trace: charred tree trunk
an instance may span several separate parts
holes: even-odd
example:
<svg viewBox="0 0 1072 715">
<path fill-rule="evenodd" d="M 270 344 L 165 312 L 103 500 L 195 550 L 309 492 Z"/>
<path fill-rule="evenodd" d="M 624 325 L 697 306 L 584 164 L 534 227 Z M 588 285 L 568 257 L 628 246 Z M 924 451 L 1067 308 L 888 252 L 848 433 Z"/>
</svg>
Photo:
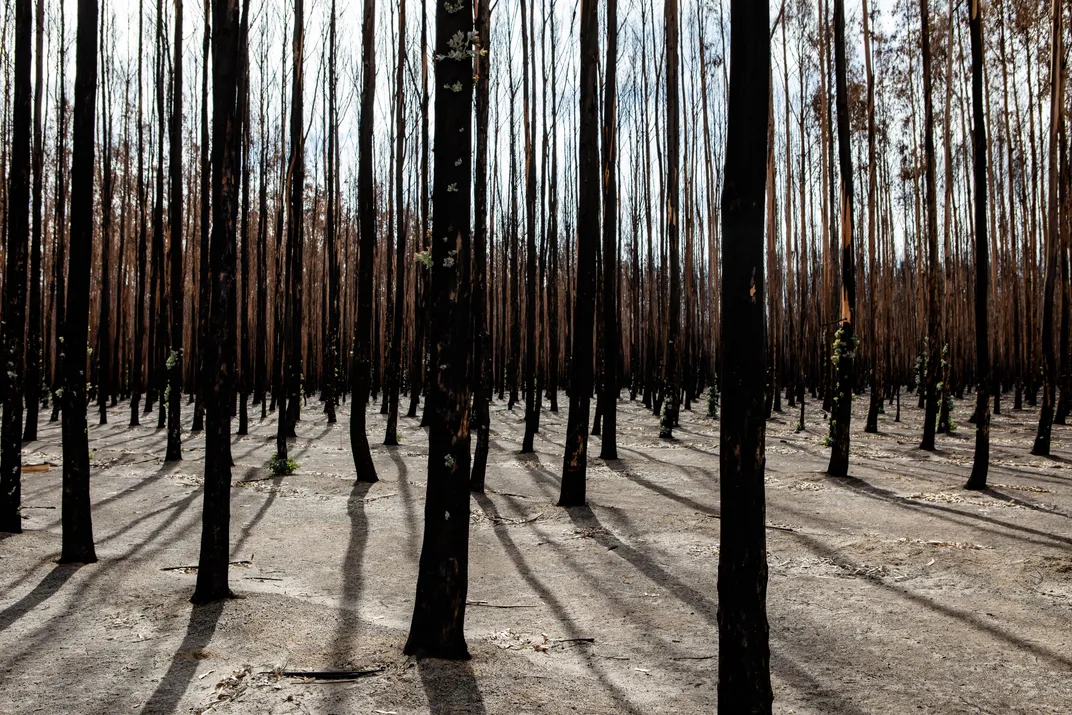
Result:
<svg viewBox="0 0 1072 715">
<path fill-rule="evenodd" d="M 607 16 L 606 69 L 604 95 L 602 165 L 603 199 L 602 253 L 603 277 L 602 310 L 604 367 L 602 388 L 603 416 L 600 457 L 606 460 L 617 459 L 617 425 L 618 371 L 620 340 L 618 306 L 617 221 L 617 116 L 616 75 L 617 53 L 617 0 L 607 0 Z"/>
<path fill-rule="evenodd" d="M 37 0 L 36 8 L 35 63 L 33 134 L 32 222 L 30 254 L 29 301 L 29 325 L 27 333 L 25 404 L 25 424 L 23 435 L 23 442 L 31 442 L 37 439 L 42 376 L 42 314 L 41 310 L 43 283 L 42 266 L 42 219 L 44 154 L 42 132 L 42 105 L 45 92 L 43 76 L 44 54 L 44 0 Z"/>
<path fill-rule="evenodd" d="M 770 713 L 772 700 L 769 663 L 769 629 L 766 614 L 767 577 L 764 475 L 766 333 L 764 307 L 764 219 L 770 70 L 769 8 L 766 0 L 733 0 L 731 7 L 731 43 L 727 133 L 722 201 L 721 392 L 722 415 L 720 421 L 721 546 L 718 569 L 718 623 L 719 627 L 718 706 L 720 714 Z"/>
<path fill-rule="evenodd" d="M 213 0 L 212 67 L 213 82 L 212 155 L 212 221 L 210 251 L 211 300 L 202 385 L 206 386 L 205 487 L 201 542 L 196 587 L 191 601 L 201 604 L 231 597 L 228 579 L 230 545 L 229 538 L 231 472 L 231 416 L 234 396 L 236 231 L 237 179 L 237 139 L 239 131 L 238 76 L 241 71 L 241 30 L 248 12 L 248 0 L 243 1 L 242 22 L 240 26 L 238 0 Z"/>
<path fill-rule="evenodd" d="M 594 286 L 596 241 L 599 234 L 600 182 L 598 83 L 598 0 L 580 0 L 580 36 L 579 134 L 578 139 L 579 185 L 577 200 L 577 243 L 575 304 L 572 316 L 569 409 L 559 506 L 583 506 L 586 502 L 586 485 L 588 422 L 593 376 L 592 342 L 594 325 Z"/>
<path fill-rule="evenodd" d="M 473 14 L 470 0 L 459 0 L 458 12 L 449 12 L 442 4 L 437 5 L 435 51 L 440 60 L 435 65 L 435 137 L 452 137 L 450 144 L 440 144 L 433 177 L 433 211 L 431 288 L 431 387 L 428 474 L 424 532 L 412 624 L 404 651 L 408 656 L 469 659 L 463 631 L 468 577 L 470 438 L 469 430 L 471 341 L 470 284 L 470 215 L 472 164 L 471 148 L 473 85 Z"/>
<path fill-rule="evenodd" d="M 23 405 L 25 340 L 27 252 L 30 235 L 31 104 L 32 100 L 31 71 L 33 32 L 33 0 L 15 0 L 15 52 L 11 147 L 6 212 L 7 225 L 5 279 L 3 286 L 3 320 L 4 380 L 2 428 L 0 426 L 0 531 L 21 533 L 21 443 L 23 423 Z M 92 236 L 92 189 L 90 185 L 89 214 L 85 215 L 90 241 Z M 85 272 L 87 299 L 84 308 L 88 322 L 88 263 L 74 272 Z M 88 503 L 88 446 L 85 456 L 86 499 Z M 93 107 L 89 106 L 89 138 L 92 143 Z M 89 181 L 92 182 L 92 144 L 89 148 Z M 83 75 L 81 43 L 79 49 L 79 78 Z M 64 516 L 67 516 L 67 488 L 64 488 Z M 76 145 L 76 159 L 86 160 L 77 150 L 87 147 Z M 93 39 L 96 35 L 96 9 L 94 4 Z M 93 68 L 95 85 L 96 56 L 94 47 Z M 65 528 L 64 548 L 67 556 L 67 532 Z M 84 118 L 76 113 L 76 122 Z M 64 439 L 64 457 L 68 455 Z M 64 459 L 64 477 L 68 469 Z M 88 547 L 92 551 L 92 535 Z"/>
<path fill-rule="evenodd" d="M 854 381 L 854 365 L 857 339 L 854 331 L 856 306 L 854 240 L 854 194 L 846 70 L 844 0 L 834 0 L 836 98 L 837 125 L 841 190 L 841 284 L 840 327 L 835 336 L 832 355 L 836 372 L 830 428 L 831 456 L 827 472 L 832 476 L 842 477 L 847 475 L 849 463 L 850 428 Z"/>
<path fill-rule="evenodd" d="M 371 387 L 373 300 L 373 268 L 376 240 L 375 234 L 376 210 L 373 182 L 372 151 L 372 140 L 375 88 L 375 40 L 374 36 L 375 0 L 365 0 L 362 35 L 362 86 L 359 133 L 358 208 L 360 227 L 360 248 L 358 260 L 357 312 L 353 374 L 353 395 L 351 400 L 350 439 L 357 481 L 370 483 L 378 480 L 372 459 L 366 431 L 366 413 Z"/>
<path fill-rule="evenodd" d="M 485 480 L 490 437 L 490 402 L 492 394 L 491 345 L 488 322 L 488 263 L 487 256 L 488 234 L 488 138 L 490 95 L 490 30 L 491 0 L 476 0 L 476 28 L 479 52 L 474 56 L 476 141 L 476 158 L 474 192 L 475 225 L 473 293 L 473 328 L 475 332 L 473 363 L 474 372 L 473 385 L 473 410 L 477 439 L 469 485 L 472 492 L 483 492 Z"/>
<path fill-rule="evenodd" d="M 1063 68 L 1063 0 L 1052 0 L 1051 67 L 1050 85 L 1051 89 L 1051 117 L 1048 147 L 1049 151 L 1048 190 L 1048 225 L 1045 284 L 1042 317 L 1042 348 L 1044 372 L 1043 396 L 1037 433 L 1031 452 L 1035 455 L 1047 457 L 1050 453 L 1050 447 L 1058 372 L 1053 333 L 1055 296 L 1058 263 L 1060 259 L 1060 238 L 1058 190 L 1059 171 L 1058 160 L 1058 145 L 1064 111 L 1063 92 L 1064 73 Z"/>
<path fill-rule="evenodd" d="M 975 450 L 972 471 L 966 489 L 985 489 L 989 464 L 989 446 L 990 416 L 989 397 L 992 380 L 989 351 L 988 298 L 988 283 L 990 272 L 988 249 L 987 216 L 987 175 L 988 169 L 986 112 L 983 96 L 983 59 L 984 51 L 980 0 L 966 0 L 968 7 L 971 49 L 973 117 L 974 193 L 975 283 L 975 331 L 977 370 L 976 383 L 977 387 L 975 420 L 976 426 Z"/>
<path fill-rule="evenodd" d="M 94 135 L 97 76 L 98 9 L 96 0 L 79 0 L 76 51 L 75 99 L 73 118 L 73 141 L 71 211 L 67 305 L 64 335 L 64 350 L 68 357 L 64 364 L 62 423 L 63 458 L 62 501 L 62 542 L 61 563 L 92 563 L 96 561 L 90 505 L 90 471 L 88 437 L 86 381 L 90 288 L 90 271 L 92 260 L 94 188 Z M 28 123 L 29 98 L 27 93 L 25 109 Z M 28 82 L 29 67 L 27 57 L 26 78 Z"/>
<path fill-rule="evenodd" d="M 660 420 L 660 438 L 673 439 L 673 428 L 677 426 L 681 392 L 680 345 L 680 295 L 679 218 L 680 190 L 679 181 L 680 131 L 679 93 L 678 10 L 677 0 L 665 0 L 664 26 L 666 47 L 666 139 L 667 143 L 666 200 L 666 239 L 669 255 L 669 282 L 668 325 L 665 372 L 666 377 L 663 410 Z"/>
<path fill-rule="evenodd" d="M 940 317 L 940 300 L 937 233 L 937 212 L 932 84 L 929 13 L 929 0 L 920 0 L 922 32 L 922 59 L 925 137 L 926 228 L 928 251 L 928 326 L 926 390 L 924 425 L 921 449 L 934 451 L 939 404 L 939 374 L 942 355 Z"/>
<path fill-rule="evenodd" d="M 185 297 L 183 270 L 182 236 L 183 232 L 182 155 L 182 36 L 183 0 L 175 0 L 175 22 L 172 112 L 170 131 L 170 195 L 169 206 L 170 240 L 169 252 L 170 282 L 169 294 L 171 299 L 170 314 L 171 321 L 170 350 L 166 363 L 168 384 L 165 399 L 168 411 L 167 424 L 167 445 L 165 461 L 182 460 L 181 429 L 181 408 L 183 365 L 183 317 Z"/>
<path fill-rule="evenodd" d="M 406 62 L 405 21 L 406 9 L 405 0 L 399 0 L 399 19 L 395 117 L 396 121 L 395 178 L 395 215 L 396 227 L 394 311 L 391 327 L 392 331 L 386 389 L 388 406 L 388 415 L 384 445 L 398 445 L 398 421 L 400 385 L 402 373 L 402 343 L 405 297 L 405 250 L 407 234 L 404 187 L 405 181 L 405 76 Z"/>
</svg>

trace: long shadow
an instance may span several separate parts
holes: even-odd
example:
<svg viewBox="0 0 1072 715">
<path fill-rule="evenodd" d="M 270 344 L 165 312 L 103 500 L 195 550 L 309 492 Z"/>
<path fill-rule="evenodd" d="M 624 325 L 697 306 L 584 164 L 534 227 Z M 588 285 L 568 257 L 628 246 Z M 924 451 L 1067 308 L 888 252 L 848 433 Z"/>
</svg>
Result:
<svg viewBox="0 0 1072 715">
<path fill-rule="evenodd" d="M 1072 515 L 1056 510 L 1046 508 L 1038 504 L 1018 498 L 1012 496 L 996 490 L 994 487 L 989 487 L 981 492 L 1000 501 L 1048 515 L 1060 516 L 1067 519 L 1072 519 Z"/>
<path fill-rule="evenodd" d="M 478 715 L 486 713 L 485 703 L 469 661 L 452 661 L 428 658 L 418 660 L 417 668 L 428 702 L 431 715 L 444 715 L 462 713 Z"/>
<path fill-rule="evenodd" d="M 351 654 L 360 622 L 357 606 L 363 591 L 363 563 L 369 532 L 367 517 L 364 509 L 365 501 L 372 484 L 355 481 L 347 505 L 347 511 L 351 524 L 350 535 L 343 563 L 342 574 L 342 590 L 340 598 L 339 623 L 329 651 L 332 666 L 341 668 L 351 664 L 352 659 Z"/>
<path fill-rule="evenodd" d="M 654 583 L 666 588 L 674 597 L 688 605 L 706 620 L 713 624 L 717 622 L 716 615 L 717 603 L 668 572 L 634 547 L 624 542 L 604 527 L 589 506 L 567 508 L 566 511 L 576 527 L 592 529 L 594 540 L 624 559 Z"/>
<path fill-rule="evenodd" d="M 635 483 L 666 498 L 704 514 L 708 516 L 718 516 L 714 506 L 704 504 L 687 497 L 679 495 L 667 488 L 650 481 L 634 473 L 625 464 L 607 462 L 608 468 Z"/>
<path fill-rule="evenodd" d="M 55 594 L 74 574 L 83 565 L 77 564 L 70 565 L 57 565 L 27 594 L 0 612 L 0 633 L 5 630 L 21 618 Z"/>
<path fill-rule="evenodd" d="M 1072 545 L 1072 538 L 1055 535 L 1025 526 L 1013 524 L 980 514 L 975 514 L 932 503 L 908 499 L 891 491 L 877 487 L 857 477 L 829 478 L 829 483 L 843 486 L 853 492 L 910 510 L 922 513 L 936 512 L 995 525 L 1002 528 L 1027 534 L 1067 545 Z M 952 520 L 965 525 L 976 526 L 978 525 L 960 520 Z M 1049 546 L 1054 544 L 1047 544 L 1031 539 L 1032 543 Z"/>
<path fill-rule="evenodd" d="M 1072 658 L 1053 651 L 1047 648 L 1005 631 L 980 619 L 974 615 L 943 604 L 919 594 L 914 593 L 901 586 L 887 582 L 878 576 L 861 575 L 861 578 L 908 601 L 960 622 L 994 637 L 1018 649 L 1032 654 L 1037 658 L 1048 660 L 1067 668 L 1072 668 Z M 823 544 L 818 540 L 797 531 L 789 535 L 800 542 L 808 549 L 852 573 L 861 573 L 860 565 L 853 563 L 846 559 L 835 549 Z"/>
<path fill-rule="evenodd" d="M 488 516 L 492 517 L 494 532 L 519 573 L 526 583 L 551 610 L 557 618 L 564 626 L 569 637 L 582 637 L 587 634 L 580 633 L 574 620 L 563 605 L 544 583 L 543 579 L 532 571 L 509 532 L 492 500 L 484 494 L 474 494 L 473 497 Z M 637 713 L 641 712 L 630 702 L 626 693 L 612 683 L 602 669 L 589 662 L 589 667 L 604 686 L 612 695 L 624 712 Z"/>
<path fill-rule="evenodd" d="M 408 468 L 401 456 L 394 450 L 388 450 L 388 454 L 397 469 L 398 477 L 398 484 L 403 507 L 405 514 L 407 538 L 409 553 L 415 557 L 419 557 L 417 514 L 413 503 L 411 486 L 408 481 Z"/>
<path fill-rule="evenodd" d="M 172 659 L 167 671 L 154 691 L 140 711 L 146 715 L 165 715 L 173 713 L 193 678 L 204 649 L 212 639 L 224 607 L 224 601 L 217 601 L 205 605 L 192 607 L 185 637 Z"/>
<path fill-rule="evenodd" d="M 235 541 L 231 551 L 232 558 L 240 552 L 241 548 L 249 537 L 254 527 L 263 519 L 267 512 L 278 496 L 279 490 L 283 480 L 283 475 L 275 475 L 270 480 L 271 484 L 268 495 L 257 512 L 247 524 L 241 528 L 238 538 Z M 235 490 L 231 489 L 231 497 L 234 498 Z"/>
</svg>

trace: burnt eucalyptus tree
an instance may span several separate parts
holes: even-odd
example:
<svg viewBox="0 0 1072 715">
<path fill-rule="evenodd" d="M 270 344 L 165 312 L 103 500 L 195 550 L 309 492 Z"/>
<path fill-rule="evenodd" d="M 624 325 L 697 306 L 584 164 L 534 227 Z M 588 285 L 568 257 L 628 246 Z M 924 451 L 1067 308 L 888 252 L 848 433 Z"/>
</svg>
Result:
<svg viewBox="0 0 1072 715">
<path fill-rule="evenodd" d="M 139 0 L 137 82 L 138 103 L 137 120 L 137 212 L 138 218 L 137 241 L 137 266 L 136 271 L 134 328 L 133 332 L 134 344 L 132 367 L 130 415 L 129 427 L 140 426 L 140 401 L 144 385 L 145 302 L 146 290 L 145 282 L 147 257 L 147 230 L 145 206 L 146 192 L 144 173 L 144 95 L 143 72 L 144 5 L 143 0 Z"/>
<path fill-rule="evenodd" d="M 248 15 L 248 0 L 243 3 L 242 21 L 240 26 L 238 0 L 213 0 L 212 67 L 212 171 L 209 320 L 202 383 L 205 388 L 206 418 L 205 479 L 201 542 L 196 587 L 191 601 L 198 605 L 232 596 L 228 583 L 231 468 L 231 413 L 234 400 L 236 227 L 239 116 L 238 95 L 238 75 L 244 65 L 240 57 L 242 28 Z"/>
<path fill-rule="evenodd" d="M 616 130 L 617 122 L 616 75 L 617 53 L 617 0 L 607 0 L 607 12 L 606 71 L 604 91 L 602 165 L 603 197 L 602 255 L 603 277 L 602 306 L 604 365 L 602 389 L 603 417 L 600 458 L 605 459 L 617 459 L 616 418 L 618 391 L 618 366 L 620 345 L 618 303 L 617 226 L 617 174 L 616 159 L 617 141 Z"/>
<path fill-rule="evenodd" d="M 71 173 L 71 198 L 67 303 L 63 341 L 65 354 L 62 417 L 63 470 L 62 479 L 62 542 L 61 563 L 92 563 L 96 561 L 90 506 L 90 469 L 88 444 L 86 359 L 88 347 L 90 272 L 92 261 L 94 191 L 94 133 L 97 80 L 98 7 L 96 0 L 79 0 L 76 46 L 76 69 L 73 120 L 73 153 Z"/>
<path fill-rule="evenodd" d="M 289 191 L 286 230 L 286 304 L 281 344 L 282 354 L 283 388 L 278 396 L 277 459 L 285 460 L 288 456 L 286 438 L 295 436 L 295 430 L 300 411 L 302 371 L 303 286 L 302 273 L 303 254 L 305 169 L 304 164 L 304 0 L 294 0 L 294 20 L 292 54 L 293 63 L 290 126 L 290 158 L 285 185 Z"/>
<path fill-rule="evenodd" d="M 42 223 L 43 177 L 42 105 L 45 92 L 43 76 L 44 52 L 44 0 L 38 0 L 36 7 L 35 52 L 35 84 L 33 125 L 32 190 L 32 220 L 30 255 L 29 300 L 29 324 L 27 336 L 25 401 L 26 419 L 22 441 L 36 441 L 38 432 L 38 422 L 42 377 L 42 315 L 41 311 L 42 295 Z"/>
<path fill-rule="evenodd" d="M 30 230 L 31 78 L 33 14 L 32 0 L 17 0 L 15 4 L 15 51 L 11 157 L 9 168 L 7 203 L 6 270 L 3 289 L 4 397 L 2 425 L 0 429 L 0 531 L 21 533 L 21 445 L 23 422 L 23 401 L 25 338 L 27 252 Z M 92 173 L 92 152 L 89 166 Z"/>
<path fill-rule="evenodd" d="M 1058 191 L 1059 170 L 1058 157 L 1058 147 L 1064 108 L 1063 93 L 1064 74 L 1063 31 L 1063 0 L 1052 0 L 1052 15 L 1050 97 L 1051 116 L 1048 147 L 1049 154 L 1048 169 L 1048 226 L 1046 254 L 1046 268 L 1042 320 L 1042 347 L 1044 372 L 1043 395 L 1037 432 L 1031 452 L 1035 455 L 1049 456 L 1053 421 L 1058 370 L 1053 331 L 1055 294 L 1058 264 L 1062 248 Z"/>
<path fill-rule="evenodd" d="M 476 160 L 474 194 L 475 226 L 473 294 L 473 328 L 475 332 L 473 363 L 474 372 L 473 383 L 473 418 L 476 429 L 476 444 L 470 481 L 470 490 L 483 493 L 485 480 L 490 437 L 490 401 L 492 393 L 491 346 L 487 312 L 488 289 L 487 245 L 488 241 L 488 139 L 490 96 L 490 0 L 476 0 L 476 32 L 480 50 L 474 58 L 476 142 Z"/>
<path fill-rule="evenodd" d="M 972 471 L 966 489 L 985 489 L 988 475 L 990 418 L 989 396 L 992 377 L 989 352 L 988 299 L 989 261 L 987 233 L 987 175 L 988 171 L 986 111 L 983 90 L 983 56 L 984 52 L 980 0 L 966 0 L 969 17 L 969 29 L 971 48 L 973 123 L 974 188 L 975 282 L 975 318 L 977 375 L 976 438 Z"/>
<path fill-rule="evenodd" d="M 182 460 L 181 429 L 181 406 L 183 359 L 183 316 L 185 296 L 183 277 L 183 262 L 182 241 L 183 235 L 182 150 L 182 46 L 183 0 L 175 0 L 172 116 L 170 126 L 170 164 L 169 169 L 170 191 L 169 207 L 170 239 L 169 251 L 171 319 L 170 350 L 166 363 L 168 386 L 166 391 L 167 415 L 167 444 L 165 461 Z"/>
<path fill-rule="evenodd" d="M 678 22 L 678 0 L 666 0 L 664 7 L 664 23 L 666 59 L 666 239 L 669 250 L 669 282 L 668 327 L 665 371 L 666 388 L 660 424 L 660 438 L 673 439 L 673 430 L 678 421 L 681 381 L 680 358 L 680 315 L 679 196 L 680 144 Z"/>
<path fill-rule="evenodd" d="M 937 230 L 936 170 L 935 163 L 934 130 L 929 11 L 929 0 L 920 0 L 924 117 L 926 213 L 926 232 L 928 260 L 927 281 L 929 289 L 928 308 L 927 364 L 925 388 L 925 411 L 921 449 L 930 451 L 935 449 L 940 390 L 938 385 L 942 351 L 939 306 L 940 297 Z"/>
<path fill-rule="evenodd" d="M 595 275 L 596 261 L 595 251 L 599 233 L 600 181 L 598 82 L 598 0 L 581 0 L 579 37 L 580 49 L 579 124 L 578 151 L 579 186 L 577 198 L 576 271 L 577 278 L 572 319 L 572 361 L 570 367 L 569 406 L 559 506 L 581 506 L 586 503 L 587 433 L 593 375 L 593 354 L 592 350 L 594 285 L 591 277 Z"/>
<path fill-rule="evenodd" d="M 396 141 L 394 178 L 396 182 L 395 191 L 396 230 L 397 234 L 395 273 L 396 281 L 394 301 L 387 384 L 388 415 L 384 445 L 397 445 L 399 396 L 402 368 L 402 325 L 404 318 L 405 294 L 405 250 L 407 234 L 405 215 L 404 189 L 405 181 L 404 171 L 405 137 L 405 94 L 404 85 L 406 62 L 405 22 L 406 10 L 405 0 L 399 0 L 398 54 L 396 72 Z"/>
<path fill-rule="evenodd" d="M 535 61 L 534 52 L 530 54 L 529 36 L 531 28 L 526 11 L 527 0 L 521 0 L 523 87 L 523 120 L 525 163 L 526 249 L 526 294 L 525 298 L 526 314 L 526 338 L 524 372 L 525 398 L 525 429 L 521 453 L 534 453 L 534 437 L 537 430 L 539 418 L 537 364 L 537 311 L 536 307 L 537 261 L 536 231 L 535 118 L 534 86 L 530 95 L 530 83 L 535 84 Z"/>
<path fill-rule="evenodd" d="M 430 289 L 430 378 L 428 475 L 424 532 L 412 624 L 404 652 L 409 655 L 466 660 L 469 656 L 463 632 L 468 576 L 470 435 L 469 418 L 471 404 L 470 223 L 472 183 L 472 122 L 474 38 L 471 0 L 458 0 L 451 4 L 437 3 L 435 49 L 435 134 L 438 144 L 432 184 L 433 212 Z"/>
<path fill-rule="evenodd" d="M 373 268 L 375 248 L 376 213 L 372 159 L 372 134 L 374 118 L 375 83 L 375 0 L 365 0 L 362 33 L 362 85 L 359 127 L 358 204 L 360 238 L 358 262 L 357 311 L 356 318 L 354 356 L 352 372 L 353 387 L 349 431 L 357 482 L 374 482 L 378 480 L 368 441 L 366 426 L 366 412 L 371 386 L 373 295 Z"/>
<path fill-rule="evenodd" d="M 336 104 L 336 2 L 332 0 L 328 32 L 327 119 L 327 147 L 325 181 L 326 185 L 326 205 L 324 239 L 327 282 L 327 323 L 328 329 L 324 353 L 323 394 L 328 424 L 333 424 L 337 421 L 336 404 L 338 400 L 339 334 L 340 330 L 339 269 L 336 239 L 337 188 L 336 141 L 337 129 Z M 262 170 L 262 206 L 266 203 Z M 258 322 L 260 314 L 262 301 L 258 301 Z M 263 241 L 258 250 L 263 252 Z M 261 365 L 258 358 L 258 372 Z"/>
<path fill-rule="evenodd" d="M 854 331 L 856 304 L 854 243 L 854 190 L 846 64 L 844 0 L 834 0 L 834 26 L 836 101 L 841 212 L 841 278 L 840 327 L 836 333 L 831 357 L 835 371 L 835 383 L 830 422 L 831 455 L 827 473 L 833 477 L 847 476 L 849 463 L 850 429 L 854 379 L 854 365 L 857 339 Z"/>
<path fill-rule="evenodd" d="M 720 458 L 721 546 L 718 568 L 718 711 L 725 714 L 771 713 L 772 699 L 769 664 L 769 629 L 766 613 L 767 579 L 764 474 L 766 333 L 764 307 L 764 221 L 770 70 L 769 6 L 766 0 L 732 0 L 728 116 L 722 197 L 721 304 L 721 382 Z"/>
</svg>

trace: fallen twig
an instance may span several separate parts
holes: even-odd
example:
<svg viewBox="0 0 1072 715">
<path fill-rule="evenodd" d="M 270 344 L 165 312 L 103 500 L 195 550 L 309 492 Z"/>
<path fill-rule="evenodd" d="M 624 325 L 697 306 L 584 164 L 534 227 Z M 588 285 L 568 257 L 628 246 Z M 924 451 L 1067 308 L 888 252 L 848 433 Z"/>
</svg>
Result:
<svg viewBox="0 0 1072 715">
<path fill-rule="evenodd" d="M 714 655 L 710 655 L 706 656 L 688 656 L 672 657 L 671 660 L 707 660 L 714 659 L 718 656 Z"/>
<path fill-rule="evenodd" d="M 49 472 L 51 469 L 51 464 L 47 462 L 43 463 L 37 464 L 26 464 L 21 467 L 21 471 L 25 473 L 28 472 Z"/>
<path fill-rule="evenodd" d="M 179 566 L 164 567 L 159 570 L 163 571 L 194 571 L 198 570 L 198 565 L 183 565 Z M 247 566 L 252 565 L 252 559 L 247 560 L 233 561 L 229 562 L 229 565 L 236 566 Z"/>
<path fill-rule="evenodd" d="M 377 674 L 386 670 L 382 665 L 378 667 L 360 670 L 328 671 L 283 671 L 279 674 L 284 677 L 306 678 L 314 680 L 331 681 L 336 681 L 351 680 Z"/>
<path fill-rule="evenodd" d="M 578 638 L 550 639 L 551 642 L 556 643 L 581 642 L 582 643 L 595 643 L 595 637 L 580 637 Z"/>
<path fill-rule="evenodd" d="M 518 608 L 536 608 L 536 605 L 520 604 L 493 604 L 486 601 L 478 600 L 467 600 L 465 605 L 507 609 Z"/>
<path fill-rule="evenodd" d="M 58 507 L 54 506 L 24 506 L 20 508 L 24 510 L 31 509 L 55 510 Z"/>
</svg>

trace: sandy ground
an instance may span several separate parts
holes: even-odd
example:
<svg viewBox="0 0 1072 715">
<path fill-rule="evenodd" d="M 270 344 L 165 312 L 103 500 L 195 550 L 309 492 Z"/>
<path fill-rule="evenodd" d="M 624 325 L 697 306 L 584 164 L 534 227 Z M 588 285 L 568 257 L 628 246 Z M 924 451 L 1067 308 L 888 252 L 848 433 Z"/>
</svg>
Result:
<svg viewBox="0 0 1072 715">
<path fill-rule="evenodd" d="M 471 662 L 414 661 L 401 655 L 411 613 L 423 516 L 425 439 L 415 420 L 401 419 L 402 447 L 379 447 L 385 420 L 373 409 L 369 416 L 380 483 L 354 487 L 347 432 L 348 407 L 332 427 L 310 400 L 291 451 L 301 468 L 291 477 L 273 477 L 265 468 L 274 440 L 274 418 L 251 421 L 252 435 L 235 439 L 232 523 L 234 601 L 192 608 L 193 571 L 199 546 L 203 443 L 200 435 L 185 435 L 185 462 L 163 466 L 164 431 L 126 427 L 125 408 L 113 411 L 113 426 L 92 427 L 94 523 L 99 564 L 59 567 L 60 470 L 24 475 L 25 534 L 0 540 L 0 713 L 683 713 L 713 713 L 716 702 L 716 586 L 719 496 L 717 421 L 686 411 L 675 443 L 659 441 L 656 420 L 638 404 L 620 403 L 620 462 L 589 464 L 589 508 L 556 508 L 565 415 L 545 413 L 536 455 L 519 455 L 523 413 L 495 406 L 487 495 L 472 498 L 468 634 Z M 862 433 L 865 399 L 856 400 L 850 479 L 828 479 L 819 411 L 809 402 L 807 431 L 794 434 L 795 414 L 775 417 L 768 430 L 769 609 L 775 713 L 1072 713 L 1072 428 L 1056 427 L 1052 460 L 1028 456 L 1037 411 L 995 416 L 990 492 L 963 492 L 971 462 L 972 430 L 965 424 L 932 455 L 917 450 L 922 415 L 906 400 L 900 425 L 884 414 L 878 436 Z M 279 676 L 281 669 L 383 669 L 351 682 L 325 682 Z M 58 424 L 25 450 L 27 462 L 60 461 Z M 967 403 L 956 414 L 966 423 Z"/>
</svg>

